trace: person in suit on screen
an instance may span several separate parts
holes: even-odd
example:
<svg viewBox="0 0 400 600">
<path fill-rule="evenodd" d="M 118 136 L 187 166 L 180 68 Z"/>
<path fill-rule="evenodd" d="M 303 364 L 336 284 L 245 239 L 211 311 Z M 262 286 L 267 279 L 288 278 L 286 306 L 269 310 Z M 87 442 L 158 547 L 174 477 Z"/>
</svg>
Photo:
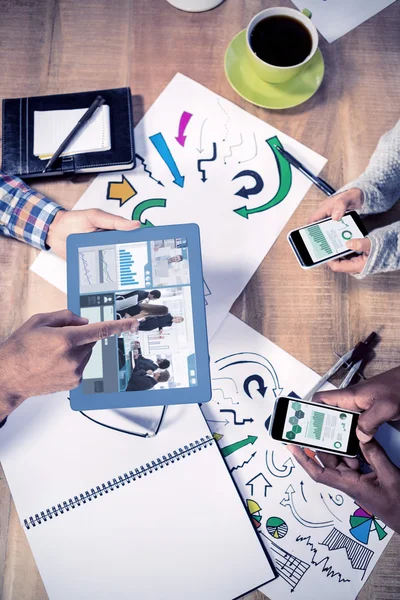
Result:
<svg viewBox="0 0 400 600">
<path fill-rule="evenodd" d="M 142 371 L 138 373 L 133 372 L 130 378 L 127 386 L 126 391 L 142 391 L 151 389 L 157 385 L 157 384 L 167 382 L 170 377 L 169 371 L 166 370 L 162 371 L 157 371 L 151 375 Z"/>
</svg>

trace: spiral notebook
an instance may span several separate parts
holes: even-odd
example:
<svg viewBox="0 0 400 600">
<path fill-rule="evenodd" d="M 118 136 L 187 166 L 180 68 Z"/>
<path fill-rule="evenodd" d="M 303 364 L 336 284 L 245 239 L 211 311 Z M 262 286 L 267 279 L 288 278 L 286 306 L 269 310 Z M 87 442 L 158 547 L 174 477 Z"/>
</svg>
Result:
<svg viewBox="0 0 400 600">
<path fill-rule="evenodd" d="M 50 600 L 63 600 L 95 598 L 99 600 L 119 599 L 232 600 L 274 579 L 274 571 L 260 543 L 214 440 L 197 405 L 171 406 L 157 436 L 145 439 L 122 433 L 92 422 L 80 413 L 71 410 L 66 392 L 49 396 L 29 399 L 10 416 L 0 435 L 0 456 L 16 507 L 30 544 Z M 119 412 L 119 419 L 129 420 L 133 409 Z M 103 424 L 107 424 L 108 411 L 104 411 Z M 116 424 L 110 415 L 110 425 Z"/>
</svg>

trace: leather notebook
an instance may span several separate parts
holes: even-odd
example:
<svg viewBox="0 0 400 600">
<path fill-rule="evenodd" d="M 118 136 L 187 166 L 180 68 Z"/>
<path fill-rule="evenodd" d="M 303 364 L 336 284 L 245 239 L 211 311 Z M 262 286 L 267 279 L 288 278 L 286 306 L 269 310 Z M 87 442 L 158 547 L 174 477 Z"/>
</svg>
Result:
<svg viewBox="0 0 400 600">
<path fill-rule="evenodd" d="M 135 166 L 132 100 L 130 87 L 77 93 L 3 100 L 2 147 L 2 171 L 25 178 L 74 173 L 113 171 L 130 169 Z M 106 110 L 93 116 L 94 123 L 87 123 L 92 129 L 84 132 L 84 143 L 79 144 L 79 140 L 74 140 L 71 145 L 72 150 L 80 146 L 80 150 L 73 154 L 69 152 L 59 158 L 48 172 L 42 173 L 49 157 L 35 155 L 36 147 L 48 147 L 53 152 L 55 140 L 62 142 L 66 129 L 71 130 L 74 118 L 77 122 L 79 117 L 92 103 L 98 94 L 104 98 Z"/>
</svg>

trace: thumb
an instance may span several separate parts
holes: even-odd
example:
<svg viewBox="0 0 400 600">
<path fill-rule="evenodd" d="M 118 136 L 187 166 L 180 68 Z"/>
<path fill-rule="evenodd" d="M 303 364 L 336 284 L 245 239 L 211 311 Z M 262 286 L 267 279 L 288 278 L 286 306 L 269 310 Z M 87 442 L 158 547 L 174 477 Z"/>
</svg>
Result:
<svg viewBox="0 0 400 600">
<path fill-rule="evenodd" d="M 347 248 L 361 254 L 369 255 L 371 248 L 371 243 L 370 239 L 366 237 L 366 238 L 355 239 L 347 241 L 346 244 Z"/>
<path fill-rule="evenodd" d="M 100 209 L 93 209 L 90 214 L 90 220 L 92 225 L 100 229 L 109 230 L 132 230 L 140 228 L 141 223 L 138 221 L 133 221 L 129 219 L 106 212 Z"/>
<path fill-rule="evenodd" d="M 360 448 L 364 457 L 377 475 L 380 480 L 385 479 L 390 485 L 390 481 L 394 478 L 398 479 L 399 470 L 390 460 L 384 450 L 377 441 L 374 439 L 365 444 L 360 442 Z"/>
</svg>

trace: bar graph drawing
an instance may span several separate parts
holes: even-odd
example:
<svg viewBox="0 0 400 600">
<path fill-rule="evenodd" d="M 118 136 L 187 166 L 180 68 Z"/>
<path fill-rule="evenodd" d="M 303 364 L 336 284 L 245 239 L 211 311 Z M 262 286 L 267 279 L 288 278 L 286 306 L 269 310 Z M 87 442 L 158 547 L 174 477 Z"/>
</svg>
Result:
<svg viewBox="0 0 400 600">
<path fill-rule="evenodd" d="M 138 273 L 135 270 L 134 261 L 132 253 L 127 250 L 120 248 L 119 251 L 119 283 L 120 287 L 131 287 L 140 284 L 137 277 Z"/>
<path fill-rule="evenodd" d="M 273 554 L 274 562 L 276 568 L 279 574 L 291 588 L 291 592 L 293 592 L 311 565 L 307 563 L 286 551 L 275 543 L 269 540 L 269 547 Z M 261 532 L 260 532 L 262 536 L 267 537 Z"/>
<path fill-rule="evenodd" d="M 330 255 L 333 254 L 333 251 L 325 237 L 319 225 L 314 225 L 308 228 L 308 233 L 310 237 L 313 241 L 316 246 L 319 247 L 322 252 L 322 256 Z"/>
<path fill-rule="evenodd" d="M 325 414 L 319 411 L 313 411 L 312 414 L 312 421 L 311 426 L 312 430 L 310 433 L 310 438 L 316 440 L 321 440 L 323 426 Z"/>
</svg>

